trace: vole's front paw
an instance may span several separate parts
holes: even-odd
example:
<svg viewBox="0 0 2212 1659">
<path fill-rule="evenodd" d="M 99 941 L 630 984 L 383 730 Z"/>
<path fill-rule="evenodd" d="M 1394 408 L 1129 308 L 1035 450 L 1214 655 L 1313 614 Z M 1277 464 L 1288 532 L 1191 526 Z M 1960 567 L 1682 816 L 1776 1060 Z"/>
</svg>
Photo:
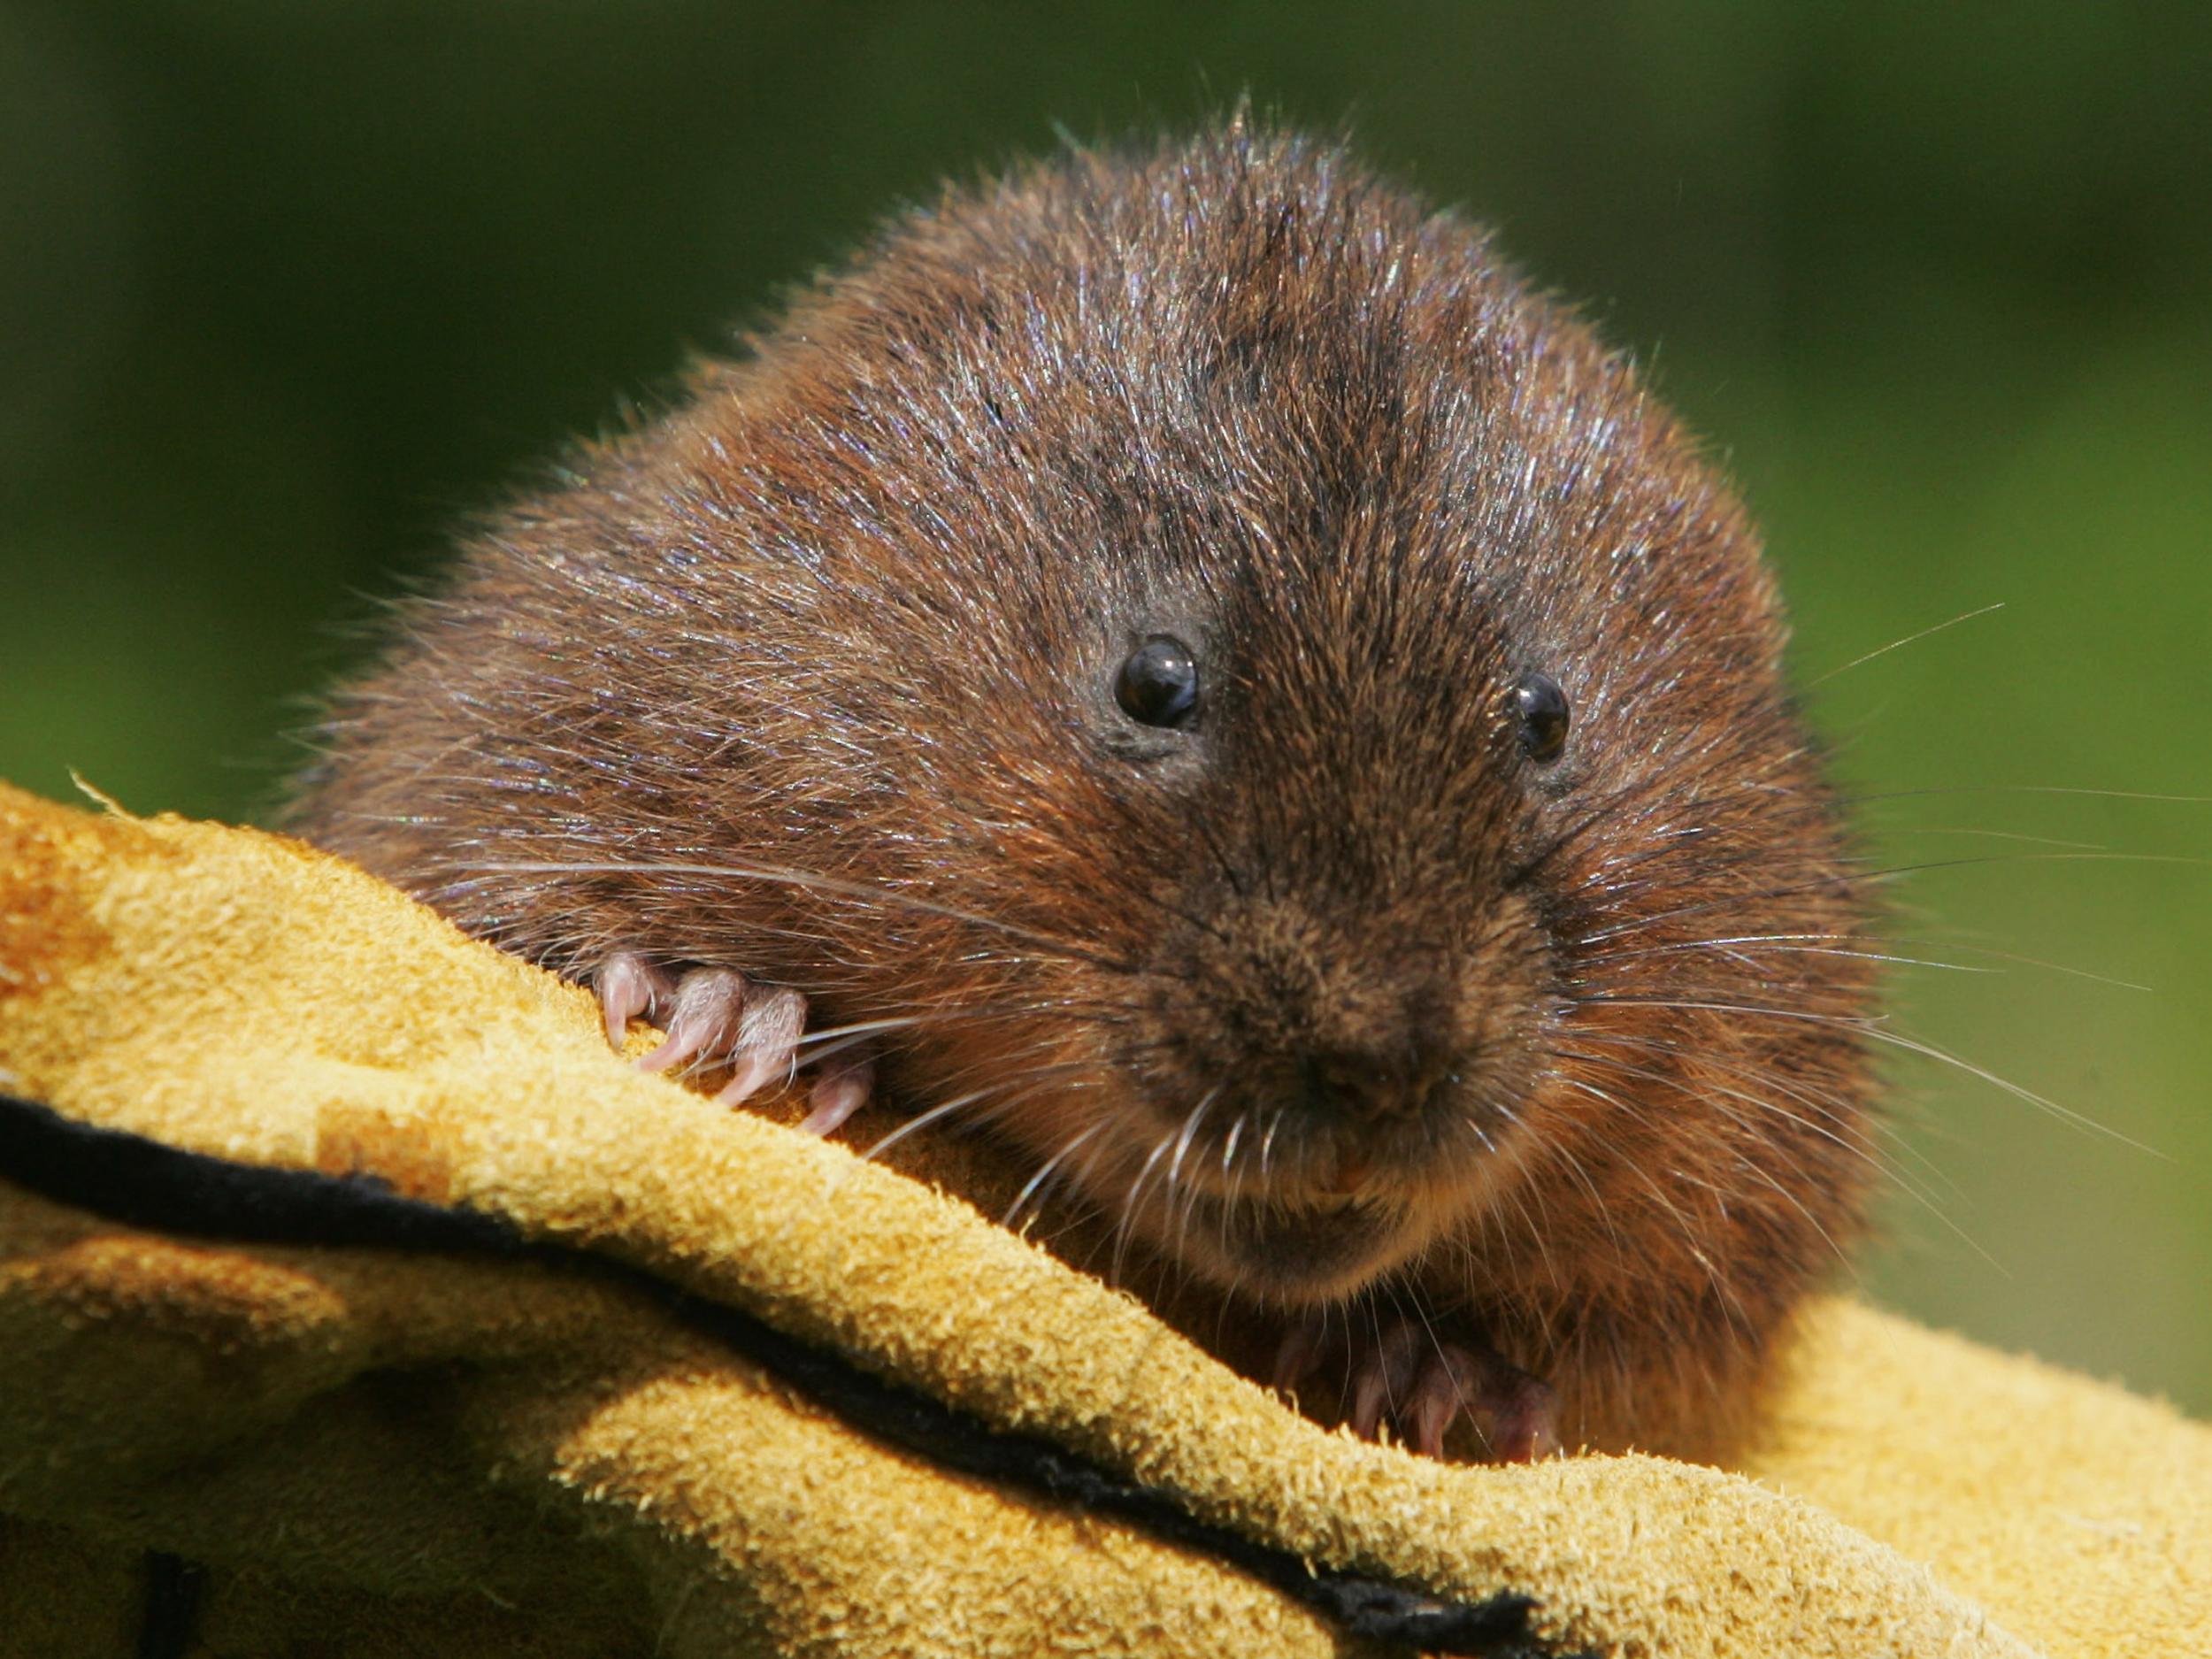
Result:
<svg viewBox="0 0 2212 1659">
<path fill-rule="evenodd" d="M 1273 1383 L 1284 1391 L 1340 1366 L 1340 1415 L 1363 1439 L 1375 1439 L 1386 1421 L 1406 1444 L 1426 1455 L 1441 1458 L 1445 1437 L 1462 1416 L 1471 1419 L 1494 1461 L 1522 1463 L 1558 1452 L 1555 1392 L 1541 1379 L 1513 1364 L 1479 1335 L 1397 1311 L 1358 1306 L 1325 1319 L 1318 1311 L 1303 1316 L 1286 1332 L 1278 1353 Z"/>
<path fill-rule="evenodd" d="M 695 966 L 677 975 L 635 951 L 612 953 L 599 965 L 592 979 L 611 1044 L 619 1048 L 631 1018 L 642 1018 L 665 1032 L 664 1041 L 638 1062 L 643 1070 L 698 1071 L 726 1069 L 729 1076 L 715 1098 L 719 1103 L 737 1105 L 772 1081 L 793 1079 L 803 1062 L 798 1050 L 807 1018 L 807 1001 L 796 989 L 754 983 L 733 969 Z M 873 1064 L 863 1052 L 846 1048 L 821 1061 L 810 1090 L 810 1111 L 800 1127 L 813 1133 L 831 1133 L 864 1103 L 872 1087 Z"/>
</svg>

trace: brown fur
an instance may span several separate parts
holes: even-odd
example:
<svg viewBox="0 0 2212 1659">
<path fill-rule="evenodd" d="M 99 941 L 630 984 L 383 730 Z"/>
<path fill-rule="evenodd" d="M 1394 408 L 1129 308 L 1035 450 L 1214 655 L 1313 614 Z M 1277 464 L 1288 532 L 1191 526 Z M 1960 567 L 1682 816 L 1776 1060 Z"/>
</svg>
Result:
<svg viewBox="0 0 2212 1659">
<path fill-rule="evenodd" d="M 885 1043 L 885 1080 L 908 1103 L 992 1089 L 966 1112 L 1026 1171 L 1090 1134 L 1055 1171 L 1048 1202 L 1133 1238 L 1179 1317 L 1249 1366 L 1290 1307 L 1464 1322 L 1557 1387 L 1567 1442 L 1724 1454 L 1750 1424 L 1756 1380 L 1795 1304 L 1856 1231 L 1868 1174 L 1862 906 L 1816 757 L 1785 696 L 1778 600 L 1742 511 L 1624 363 L 1498 262 L 1483 234 L 1377 180 L 1334 149 L 1239 124 L 1184 145 L 1066 156 L 901 219 L 658 421 L 596 449 L 469 542 L 449 586 L 410 607 L 384 664 L 342 696 L 295 823 L 503 946 L 580 977 L 615 949 L 738 970 L 804 990 L 818 1025 L 917 1016 Z M 1187 733 L 1133 726 L 1113 703 L 1116 665 L 1152 633 L 1188 640 L 1205 676 L 1201 720 Z M 1517 749 L 1510 686 L 1529 669 L 1555 677 L 1573 704 L 1567 755 L 1546 770 Z M 1348 1195 L 1381 1219 L 1368 1232 L 1324 1219 Z"/>
</svg>

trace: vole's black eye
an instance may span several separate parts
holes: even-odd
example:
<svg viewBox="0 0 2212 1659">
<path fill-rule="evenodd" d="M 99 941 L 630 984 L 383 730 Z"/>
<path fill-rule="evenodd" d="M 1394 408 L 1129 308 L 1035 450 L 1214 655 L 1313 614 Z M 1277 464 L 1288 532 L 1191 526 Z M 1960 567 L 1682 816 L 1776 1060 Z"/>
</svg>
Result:
<svg viewBox="0 0 2212 1659">
<path fill-rule="evenodd" d="M 1195 711 L 1199 692 L 1198 667 L 1189 649 L 1172 636 L 1155 635 L 1143 641 L 1122 664 L 1115 683 L 1115 696 L 1122 710 L 1140 724 L 1159 727 L 1174 727 L 1187 724 Z"/>
<path fill-rule="evenodd" d="M 1523 675 L 1514 687 L 1513 699 L 1519 728 L 1519 740 L 1525 754 L 1540 764 L 1553 762 L 1563 752 L 1571 722 L 1569 702 L 1558 684 L 1547 675 L 1532 672 Z"/>
</svg>

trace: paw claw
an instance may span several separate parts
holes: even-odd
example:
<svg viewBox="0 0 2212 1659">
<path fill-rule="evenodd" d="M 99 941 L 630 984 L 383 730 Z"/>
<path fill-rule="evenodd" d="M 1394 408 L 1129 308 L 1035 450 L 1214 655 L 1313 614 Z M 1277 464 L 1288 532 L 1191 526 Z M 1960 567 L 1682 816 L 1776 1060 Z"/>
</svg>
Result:
<svg viewBox="0 0 2212 1659">
<path fill-rule="evenodd" d="M 1416 1401 L 1409 1415 L 1408 1440 L 1412 1448 L 1424 1455 L 1442 1459 L 1445 1435 L 1456 1416 L 1459 1407 L 1452 1401 L 1426 1398 Z"/>
<path fill-rule="evenodd" d="M 1472 1413 L 1479 1403 L 1478 1380 L 1484 1367 L 1481 1359 L 1461 1346 L 1440 1341 L 1423 1361 L 1414 1383 L 1408 1409 L 1409 1440 L 1426 1455 L 1440 1457 L 1445 1436 L 1460 1417 Z"/>
<path fill-rule="evenodd" d="M 1324 1318 L 1318 1311 L 1312 1311 L 1294 1319 L 1286 1329 L 1276 1351 L 1271 1372 L 1271 1384 L 1279 1393 L 1290 1394 L 1311 1374 L 1323 1348 L 1326 1333 Z"/>
<path fill-rule="evenodd" d="M 624 1044 L 631 1019 L 651 1018 L 655 1007 L 673 995 L 674 986 L 666 974 L 636 952 L 617 952 L 602 963 L 593 976 L 592 987 L 599 1002 L 610 1046 L 618 1051 Z"/>
<path fill-rule="evenodd" d="M 664 1041 L 638 1063 L 645 1071 L 666 1071 L 678 1067 L 703 1068 L 727 1061 L 739 1042 L 749 989 L 744 976 L 727 969 L 695 969 L 686 972 L 678 983 Z"/>
<path fill-rule="evenodd" d="M 1417 1329 L 1410 1322 L 1401 1319 L 1386 1322 L 1371 1348 L 1360 1355 L 1354 1372 L 1351 1425 L 1361 1439 L 1376 1439 L 1386 1413 L 1394 1422 L 1401 1421 L 1400 1401 L 1404 1397 L 1416 1356 Z"/>
<path fill-rule="evenodd" d="M 826 1137 L 847 1122 L 866 1102 L 873 1088 L 874 1065 L 871 1059 L 841 1057 L 831 1064 L 815 1082 L 810 1092 L 810 1111 L 799 1126 L 803 1133 Z"/>
<path fill-rule="evenodd" d="M 1363 1368 L 1356 1381 L 1352 1409 L 1348 1419 L 1356 1434 L 1363 1440 L 1376 1440 L 1380 1430 L 1386 1393 L 1380 1371 Z"/>
<path fill-rule="evenodd" d="M 782 1069 L 772 1056 L 756 1050 L 740 1053 L 733 1064 L 729 1079 L 714 1097 L 717 1103 L 726 1106 L 738 1106 L 754 1094 Z"/>
</svg>

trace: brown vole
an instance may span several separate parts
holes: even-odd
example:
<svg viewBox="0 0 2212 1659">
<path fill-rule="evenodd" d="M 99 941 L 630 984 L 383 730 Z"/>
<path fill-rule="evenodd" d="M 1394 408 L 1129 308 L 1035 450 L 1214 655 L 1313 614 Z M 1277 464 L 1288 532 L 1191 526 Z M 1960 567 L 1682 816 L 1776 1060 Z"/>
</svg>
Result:
<svg viewBox="0 0 2212 1659">
<path fill-rule="evenodd" d="M 1623 360 L 1502 265 L 1482 233 L 1374 179 L 1340 150 L 1237 124 L 1186 144 L 1062 157 L 899 219 L 657 422 L 593 449 L 470 541 L 446 587 L 409 607 L 380 668 L 342 695 L 292 822 L 489 940 L 597 987 L 613 1033 L 641 1014 L 670 1033 L 651 1064 L 707 1068 L 733 1100 L 814 1056 L 814 1128 L 834 1128 L 883 1071 L 893 1100 L 1002 1147 L 1057 1213 L 1094 1217 L 1195 1332 L 1372 1433 L 1383 1419 L 1430 1452 L 1463 1412 L 1495 1456 L 1580 1444 L 1724 1455 L 1750 1424 L 1758 1382 L 1795 1305 L 1857 1229 L 1869 1175 L 1864 911 L 1816 757 L 1785 694 L 1778 599 L 1743 511 Z"/>
</svg>

